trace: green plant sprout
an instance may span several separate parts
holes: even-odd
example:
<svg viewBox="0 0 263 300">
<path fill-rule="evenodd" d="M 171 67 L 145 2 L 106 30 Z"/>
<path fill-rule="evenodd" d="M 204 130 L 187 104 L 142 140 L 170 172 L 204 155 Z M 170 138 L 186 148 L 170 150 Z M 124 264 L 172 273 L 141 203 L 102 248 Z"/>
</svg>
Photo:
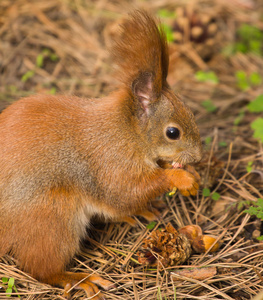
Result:
<svg viewBox="0 0 263 300">
<path fill-rule="evenodd" d="M 251 215 L 252 216 L 254 215 L 259 219 L 263 221 L 263 200 L 262 198 L 258 198 L 256 202 L 253 204 L 256 206 L 250 206 L 249 209 L 244 210 L 244 213 L 247 213 Z M 261 241 L 263 240 L 263 235 L 257 238 L 257 239 Z"/>
<path fill-rule="evenodd" d="M 249 77 L 249 79 L 252 85 L 255 86 L 260 86 L 262 83 L 262 78 L 260 74 L 256 72 L 253 72 Z"/>
<path fill-rule="evenodd" d="M 49 58 L 52 61 L 56 61 L 58 60 L 58 56 L 54 53 L 52 53 L 50 49 L 45 48 L 45 50 L 44 48 L 38 56 L 37 55 L 36 62 L 36 66 L 40 68 L 42 68 L 44 64 L 44 60 L 45 58 Z"/>
<path fill-rule="evenodd" d="M 157 222 L 155 221 L 153 221 L 148 224 L 146 226 L 147 229 L 151 230 L 156 226 Z"/>
<path fill-rule="evenodd" d="M 173 30 L 171 26 L 169 24 L 172 22 L 169 22 L 169 19 L 175 19 L 176 17 L 176 13 L 170 10 L 164 9 L 160 9 L 157 13 L 158 16 L 162 19 L 164 19 L 164 21 L 161 26 L 161 27 L 165 33 L 168 42 L 173 42 L 174 40 Z M 166 18 L 166 22 L 165 20 Z"/>
<path fill-rule="evenodd" d="M 13 290 L 17 293 L 18 293 L 17 289 L 15 285 L 15 281 L 14 278 L 10 277 L 12 278 L 2 277 L 2 281 L 4 285 L 5 287 L 6 285 L 6 295 L 7 297 L 11 297 L 11 295 L 13 291 Z M 19 298 L 21 298 L 21 296 L 19 295 L 16 296 Z"/>
<path fill-rule="evenodd" d="M 220 147 L 226 147 L 227 146 L 227 142 L 223 141 L 220 141 L 219 144 Z"/>
<path fill-rule="evenodd" d="M 263 141 L 263 118 L 260 117 L 258 118 L 254 121 L 251 123 L 251 127 L 254 131 L 253 137 L 257 138 L 257 139 L 261 140 L 262 143 Z"/>
<path fill-rule="evenodd" d="M 216 201 L 220 199 L 220 197 L 221 197 L 219 193 L 215 192 L 211 193 L 210 189 L 206 188 L 204 188 L 202 192 L 203 196 L 206 197 L 210 197 L 210 195 L 212 199 Z"/>
<path fill-rule="evenodd" d="M 251 73 L 253 74 L 247 75 L 247 73 L 245 71 L 241 70 L 235 72 L 236 82 L 237 80 L 237 85 L 240 90 L 245 91 L 249 89 L 254 86 L 258 86 L 261 85 L 262 81 L 262 78 L 260 74 L 256 72 Z"/>
<path fill-rule="evenodd" d="M 247 107 L 250 112 L 254 112 L 256 113 L 263 112 L 263 94 L 261 95 L 260 95 L 248 104 Z"/>
<path fill-rule="evenodd" d="M 49 92 L 51 95 L 55 95 L 57 91 L 56 87 L 52 87 Z"/>
<path fill-rule="evenodd" d="M 35 71 L 33 70 L 29 70 L 22 76 L 21 80 L 22 82 L 26 82 L 27 81 L 35 75 Z"/>
<path fill-rule="evenodd" d="M 247 164 L 247 165 L 246 169 L 249 174 L 253 169 L 253 161 L 249 161 Z"/>
<path fill-rule="evenodd" d="M 158 13 L 157 13 L 160 18 L 176 18 L 176 14 L 175 11 L 173 11 L 166 9 L 162 9 L 158 10 Z"/>
<path fill-rule="evenodd" d="M 196 72 L 195 77 L 198 81 L 203 82 L 209 82 L 214 84 L 218 84 L 219 82 L 219 80 L 216 74 L 212 71 L 205 71 L 199 70 L 201 71 Z"/>
<path fill-rule="evenodd" d="M 239 201 L 237 204 L 237 211 L 239 212 L 243 210 L 245 209 L 243 208 L 251 205 L 251 201 L 249 200 L 242 200 L 244 201 Z M 236 204 L 231 205 L 233 206 Z"/>
<path fill-rule="evenodd" d="M 228 56 L 234 54 L 238 52 L 245 53 L 253 53 L 257 55 L 262 55 L 263 53 L 263 33 L 259 28 L 252 26 L 248 24 L 242 24 L 239 28 L 236 33 L 236 42 L 232 44 L 231 44 L 224 48 L 223 53 Z"/>
<path fill-rule="evenodd" d="M 237 82 L 237 86 L 243 91 L 248 90 L 250 86 L 247 80 L 247 76 L 245 72 L 246 71 L 237 71 L 236 70 L 235 75 Z"/>
<path fill-rule="evenodd" d="M 252 26 L 248 24 L 242 24 L 240 28 L 237 31 L 237 35 L 239 40 L 236 44 L 235 47 L 235 51 L 238 52 L 247 53 L 252 52 L 256 54 L 261 55 L 262 53 L 263 37 L 263 33 L 259 28 Z"/>
<path fill-rule="evenodd" d="M 171 27 L 172 26 L 170 26 L 167 24 L 163 23 L 161 27 L 163 30 L 166 36 L 168 42 L 173 42 L 174 40 L 173 31 Z"/>
<path fill-rule="evenodd" d="M 212 140 L 212 137 L 209 136 L 205 138 L 205 141 L 204 141 L 207 146 L 211 144 Z"/>
<path fill-rule="evenodd" d="M 161 27 L 165 33 L 166 37 L 168 42 L 172 43 L 174 40 L 173 30 L 171 25 L 168 25 L 172 22 L 169 22 L 169 19 L 172 20 L 176 19 L 176 13 L 173 11 L 166 9 L 159 9 L 157 15 L 162 19 L 164 19 L 164 21 L 161 26 Z"/>
<path fill-rule="evenodd" d="M 254 132 L 253 136 L 263 142 L 263 118 L 261 117 L 256 118 L 251 124 L 251 128 L 255 131 Z M 260 95 L 255 99 L 247 105 L 247 107 L 250 112 L 259 113 L 263 112 L 263 94 L 261 95 Z"/>
<path fill-rule="evenodd" d="M 200 104 L 209 112 L 214 112 L 218 109 L 217 108 L 213 103 L 212 100 L 208 99 L 204 101 Z"/>
<path fill-rule="evenodd" d="M 261 117 L 259 117 L 255 119 L 250 125 L 254 132 L 253 135 L 256 139 L 258 139 L 263 142 L 263 118 Z M 261 94 L 248 104 L 247 107 L 246 107 L 249 112 L 256 113 L 262 113 L 263 111 L 263 94 Z M 239 113 L 239 115 L 235 118 L 234 123 L 235 126 L 239 125 L 240 123 L 243 119 L 245 115 L 245 110 L 242 109 Z"/>
<path fill-rule="evenodd" d="M 31 78 L 35 75 L 36 69 L 37 68 L 42 68 L 44 65 L 44 59 L 47 58 L 51 60 L 52 61 L 56 61 L 60 58 L 54 53 L 52 53 L 50 49 L 44 48 L 41 52 L 36 58 L 36 60 L 35 65 L 33 69 L 29 70 L 22 76 L 21 81 L 24 82 L 28 81 Z"/>
</svg>

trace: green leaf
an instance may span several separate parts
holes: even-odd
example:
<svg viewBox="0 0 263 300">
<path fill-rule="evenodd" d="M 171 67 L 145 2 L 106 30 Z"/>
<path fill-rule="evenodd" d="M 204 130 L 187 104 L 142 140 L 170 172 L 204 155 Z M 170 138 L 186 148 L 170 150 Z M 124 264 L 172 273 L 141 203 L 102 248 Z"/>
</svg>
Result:
<svg viewBox="0 0 263 300">
<path fill-rule="evenodd" d="M 204 108 L 209 112 L 213 112 L 217 110 L 217 108 L 209 98 L 208 100 L 206 100 L 201 103 Z"/>
<path fill-rule="evenodd" d="M 175 11 L 173 11 L 166 9 L 162 9 L 158 10 L 158 13 L 157 13 L 159 17 L 164 18 L 170 18 L 175 17 Z"/>
<path fill-rule="evenodd" d="M 6 277 L 2 277 L 2 281 L 3 283 L 7 283 L 8 282 L 8 278 Z"/>
<path fill-rule="evenodd" d="M 241 43 L 236 43 L 236 52 L 238 52 L 247 53 L 248 51 L 248 47 L 244 44 L 240 42 Z"/>
<path fill-rule="evenodd" d="M 236 79 L 240 80 L 241 81 L 246 81 L 247 80 L 247 76 L 245 72 L 246 71 L 240 70 L 238 71 L 236 71 L 235 74 Z"/>
<path fill-rule="evenodd" d="M 45 56 L 49 56 L 51 51 L 49 50 L 51 49 L 46 48 L 42 50 L 42 54 Z"/>
<path fill-rule="evenodd" d="M 227 145 L 227 143 L 223 141 L 221 141 L 220 143 L 219 141 L 219 146 L 224 147 L 228 146 Z"/>
<path fill-rule="evenodd" d="M 210 71 L 206 72 L 201 70 L 199 71 L 195 74 L 195 77 L 198 81 L 203 82 L 210 82 L 215 84 L 219 83 L 219 81 L 217 75 L 212 71 Z"/>
<path fill-rule="evenodd" d="M 250 88 L 249 81 L 248 83 L 247 77 L 247 73 L 246 75 L 245 71 L 241 70 L 235 72 L 235 76 L 237 81 L 237 86 L 243 91 L 244 91 Z"/>
<path fill-rule="evenodd" d="M 255 99 L 247 105 L 248 108 L 250 112 L 263 112 L 263 94 L 260 95 Z"/>
<path fill-rule="evenodd" d="M 255 207 L 249 207 L 249 209 L 244 210 L 244 212 L 249 214 L 252 215 L 256 215 L 258 213 L 258 209 Z"/>
<path fill-rule="evenodd" d="M 253 168 L 252 169 L 253 163 L 253 161 L 249 161 L 246 168 L 247 172 L 250 173 L 251 172 Z"/>
<path fill-rule="evenodd" d="M 257 40 L 252 40 L 248 42 L 249 50 L 250 51 L 255 53 L 256 54 L 260 55 L 261 53 L 261 48 L 262 42 Z"/>
<path fill-rule="evenodd" d="M 260 207 L 263 212 L 263 199 L 262 198 L 258 198 L 257 203 L 258 207 Z"/>
<path fill-rule="evenodd" d="M 12 292 L 12 288 L 7 288 L 6 290 L 6 294 L 8 294 L 7 297 L 11 297 Z"/>
<path fill-rule="evenodd" d="M 39 54 L 36 59 L 36 65 L 38 68 L 42 68 L 44 63 L 44 55 L 43 54 Z"/>
<path fill-rule="evenodd" d="M 55 61 L 54 62 L 58 60 L 59 58 L 59 56 L 57 54 L 53 53 L 51 53 L 49 57 L 50 57 L 51 61 Z"/>
<path fill-rule="evenodd" d="M 202 195 L 206 197 L 210 196 L 210 189 L 206 188 L 204 188 L 202 192 L 204 194 Z"/>
<path fill-rule="evenodd" d="M 237 42 L 231 47 L 233 47 L 232 54 L 233 54 L 237 52 L 247 53 L 252 52 L 258 55 L 262 55 L 263 34 L 261 30 L 259 28 L 252 26 L 248 24 L 242 24 L 237 31 Z"/>
<path fill-rule="evenodd" d="M 172 26 L 166 25 L 168 24 L 163 23 L 161 27 L 163 30 L 166 36 L 168 42 L 173 42 L 174 40 L 173 31 L 171 27 Z"/>
<path fill-rule="evenodd" d="M 24 82 L 25 82 L 29 79 L 34 76 L 35 73 L 34 70 L 30 70 L 28 71 L 22 76 L 21 81 Z"/>
<path fill-rule="evenodd" d="M 256 206 L 252 206 L 248 208 L 250 209 L 244 210 L 244 212 L 249 214 L 252 215 L 256 215 L 257 218 L 263 220 L 263 200 L 262 198 L 258 198 L 256 202 L 253 204 Z"/>
<path fill-rule="evenodd" d="M 220 194 L 216 192 L 214 193 L 213 193 L 211 197 L 212 197 L 212 199 L 216 201 L 220 199 Z"/>
<path fill-rule="evenodd" d="M 263 143 L 263 118 L 258 117 L 255 121 L 251 123 L 251 127 L 254 131 L 253 137 L 254 136 L 255 138 L 259 138 Z"/>
<path fill-rule="evenodd" d="M 9 288 L 13 288 L 14 284 L 14 278 L 11 277 L 8 282 L 8 286 Z"/>
<path fill-rule="evenodd" d="M 263 235 L 257 238 L 259 241 L 263 241 Z"/>
<path fill-rule="evenodd" d="M 253 72 L 250 76 L 249 78 L 252 85 L 257 86 L 261 84 L 262 82 L 262 78 L 260 74 L 256 72 Z"/>
<path fill-rule="evenodd" d="M 153 221 L 151 222 L 148 224 L 147 224 L 146 228 L 150 230 L 151 230 L 156 226 L 157 222 Z"/>
<path fill-rule="evenodd" d="M 49 92 L 51 92 L 49 93 L 53 95 L 56 94 L 57 90 L 56 87 L 52 87 Z"/>
<path fill-rule="evenodd" d="M 254 26 L 252 26 L 248 24 L 242 24 L 238 30 L 238 34 L 243 40 L 243 41 L 260 40 L 258 41 L 262 40 L 263 36 L 263 35 L 260 29 Z"/>
<path fill-rule="evenodd" d="M 205 138 L 205 144 L 208 145 L 211 143 L 212 139 L 213 138 L 209 136 Z"/>
</svg>

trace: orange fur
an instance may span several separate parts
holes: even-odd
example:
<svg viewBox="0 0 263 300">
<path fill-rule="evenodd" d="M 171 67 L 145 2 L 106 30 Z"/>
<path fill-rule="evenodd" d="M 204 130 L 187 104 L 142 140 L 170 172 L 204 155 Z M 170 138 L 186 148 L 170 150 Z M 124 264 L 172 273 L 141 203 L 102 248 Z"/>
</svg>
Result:
<svg viewBox="0 0 263 300">
<path fill-rule="evenodd" d="M 38 279 L 54 285 L 62 285 L 67 289 L 88 275 L 65 273 L 66 266 L 79 248 L 80 241 L 84 236 L 91 217 L 97 214 L 109 220 L 131 220 L 130 216 L 138 212 L 142 215 L 152 218 L 147 209 L 147 203 L 159 195 L 176 187 L 185 195 L 195 194 L 198 188 L 198 174 L 190 167 L 174 169 L 170 166 L 173 161 L 185 165 L 199 161 L 201 157 L 201 146 L 199 133 L 190 110 L 171 90 L 166 82 L 168 66 L 168 52 L 164 33 L 158 30 L 155 20 L 144 11 L 135 11 L 124 25 L 124 36 L 112 50 L 115 61 L 119 66 L 119 73 L 123 83 L 119 90 L 102 99 L 85 99 L 73 97 L 41 95 L 24 98 L 11 105 L 0 116 L 0 255 L 11 252 L 18 260 L 22 268 Z M 84 280 L 78 287 L 85 289 L 89 297 L 98 291 L 93 282 L 106 288 L 112 285 L 107 281 L 92 277 Z M 179 129 L 181 135 L 175 140 L 169 140 L 165 134 L 168 126 L 173 126 Z M 102 299 L 101 295 L 93 299 Z"/>
<path fill-rule="evenodd" d="M 121 27 L 122 32 L 121 39 L 118 40 L 113 47 L 112 52 L 113 59 L 119 68 L 117 73 L 119 80 L 127 86 L 131 85 L 140 75 L 145 72 L 153 74 L 154 85 L 154 91 L 158 96 L 162 88 L 166 83 L 166 77 L 167 77 L 169 61 L 168 48 L 165 34 L 161 26 L 158 28 L 156 20 L 144 11 L 135 11 L 127 22 L 124 22 Z"/>
</svg>

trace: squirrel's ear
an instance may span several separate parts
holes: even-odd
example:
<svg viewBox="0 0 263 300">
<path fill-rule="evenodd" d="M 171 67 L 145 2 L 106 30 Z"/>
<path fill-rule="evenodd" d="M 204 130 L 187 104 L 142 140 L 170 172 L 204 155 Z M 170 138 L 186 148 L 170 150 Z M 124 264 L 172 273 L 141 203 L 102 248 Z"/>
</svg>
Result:
<svg viewBox="0 0 263 300">
<path fill-rule="evenodd" d="M 132 87 L 132 91 L 135 97 L 138 99 L 143 110 L 148 114 L 149 104 L 153 97 L 153 75 L 150 73 L 147 72 L 140 74 L 138 78 L 133 82 Z"/>
</svg>

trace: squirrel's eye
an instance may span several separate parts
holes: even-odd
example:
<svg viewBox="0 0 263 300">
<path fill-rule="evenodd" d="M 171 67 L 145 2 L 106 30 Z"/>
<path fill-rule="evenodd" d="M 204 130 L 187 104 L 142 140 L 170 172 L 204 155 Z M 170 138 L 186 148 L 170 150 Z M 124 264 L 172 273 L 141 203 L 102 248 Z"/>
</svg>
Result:
<svg viewBox="0 0 263 300">
<path fill-rule="evenodd" d="M 166 130 L 166 134 L 169 139 L 175 140 L 179 139 L 180 135 L 180 130 L 178 128 L 174 127 L 168 127 Z"/>
</svg>

